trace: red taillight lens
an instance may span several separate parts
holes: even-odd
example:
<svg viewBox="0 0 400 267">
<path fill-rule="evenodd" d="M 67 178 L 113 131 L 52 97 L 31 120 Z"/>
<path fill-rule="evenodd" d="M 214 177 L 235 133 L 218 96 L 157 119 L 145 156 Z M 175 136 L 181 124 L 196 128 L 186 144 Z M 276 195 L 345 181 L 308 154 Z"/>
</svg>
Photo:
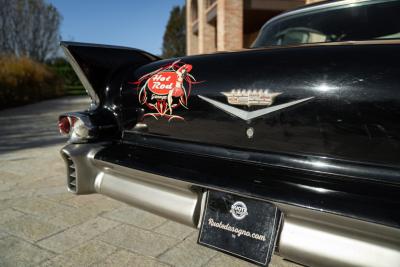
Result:
<svg viewBox="0 0 400 267">
<path fill-rule="evenodd" d="M 59 119 L 58 125 L 60 133 L 64 135 L 69 135 L 70 141 L 73 142 L 79 142 L 86 139 L 90 138 L 89 133 L 89 129 L 80 118 L 73 116 L 60 116 Z"/>
<path fill-rule="evenodd" d="M 58 124 L 59 130 L 61 134 L 69 134 L 72 124 L 71 126 L 70 119 L 67 117 L 62 117 L 61 119 L 60 117 Z"/>
</svg>

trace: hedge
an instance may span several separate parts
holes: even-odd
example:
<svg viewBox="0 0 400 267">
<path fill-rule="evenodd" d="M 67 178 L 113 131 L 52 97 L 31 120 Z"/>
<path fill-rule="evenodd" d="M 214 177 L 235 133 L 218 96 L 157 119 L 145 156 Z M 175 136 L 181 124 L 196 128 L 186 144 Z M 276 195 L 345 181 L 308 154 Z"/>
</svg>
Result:
<svg viewBox="0 0 400 267">
<path fill-rule="evenodd" d="M 75 72 L 72 68 L 71 66 L 65 59 L 61 58 L 58 58 L 52 61 L 48 66 L 63 79 L 64 86 L 66 95 L 86 95 L 86 92 Z"/>
<path fill-rule="evenodd" d="M 65 94 L 62 78 L 45 65 L 24 57 L 18 58 L 11 56 L 0 56 L 0 109 L 34 102 L 45 99 L 61 96 Z"/>
</svg>

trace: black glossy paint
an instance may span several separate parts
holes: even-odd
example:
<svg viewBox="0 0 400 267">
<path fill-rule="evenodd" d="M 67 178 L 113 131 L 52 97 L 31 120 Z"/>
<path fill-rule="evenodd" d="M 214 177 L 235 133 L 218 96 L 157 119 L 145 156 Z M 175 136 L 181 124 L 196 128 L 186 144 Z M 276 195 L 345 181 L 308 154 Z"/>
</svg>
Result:
<svg viewBox="0 0 400 267">
<path fill-rule="evenodd" d="M 188 110 L 181 108 L 175 112 L 185 118 L 185 122 L 162 119 L 145 118 L 143 122 L 148 125 L 148 133 L 189 141 L 263 151 L 325 156 L 355 161 L 370 162 L 387 165 L 396 165 L 400 164 L 400 66 L 400 45 L 323 45 L 321 46 L 257 50 L 182 58 L 184 62 L 194 65 L 191 73 L 197 80 L 205 82 L 194 85 L 189 99 Z M 313 96 L 313 100 L 249 121 L 245 121 L 223 112 L 196 96 L 201 95 L 227 104 L 226 97 L 220 93 L 229 91 L 233 89 L 268 89 L 272 92 L 281 92 L 274 104 L 279 104 Z M 124 99 L 124 108 L 140 107 L 148 112 L 147 108 L 138 104 L 135 87 L 126 83 L 123 89 Z M 166 63 L 160 62 L 143 66 L 126 78 L 132 81 Z M 247 127 L 252 127 L 255 132 L 253 139 L 247 138 L 246 131 Z M 237 106 L 243 109 L 256 109 L 255 107 Z M 129 130 L 130 124 L 124 129 Z"/>
<path fill-rule="evenodd" d="M 106 110 L 114 116 L 123 139 L 96 154 L 96 158 L 118 164 L 184 180 L 206 187 L 219 188 L 246 195 L 344 215 L 400 228 L 400 123 L 400 44 L 386 42 L 377 42 L 373 44 L 349 43 L 253 50 L 186 57 L 181 60 L 194 66 L 190 73 L 201 83 L 193 85 L 187 108 L 174 109 L 175 114 L 185 117 L 185 121 L 168 121 L 162 118 L 142 117 L 149 109 L 139 104 L 136 85 L 132 84 L 142 76 L 174 60 L 162 60 L 140 66 L 136 64 L 128 65 L 113 72 L 106 84 L 95 89 L 102 99 L 102 103 L 95 112 Z M 197 97 L 201 95 L 225 103 L 226 99 L 222 93 L 234 89 L 268 89 L 272 92 L 281 92 L 273 105 L 313 96 L 310 101 L 248 121 L 244 121 L 222 111 Z M 248 138 L 245 131 L 250 126 L 255 130 L 254 138 Z M 242 109 L 253 110 L 257 107 L 237 106 Z M 141 123 L 140 133 L 134 128 L 137 122 Z"/>
</svg>

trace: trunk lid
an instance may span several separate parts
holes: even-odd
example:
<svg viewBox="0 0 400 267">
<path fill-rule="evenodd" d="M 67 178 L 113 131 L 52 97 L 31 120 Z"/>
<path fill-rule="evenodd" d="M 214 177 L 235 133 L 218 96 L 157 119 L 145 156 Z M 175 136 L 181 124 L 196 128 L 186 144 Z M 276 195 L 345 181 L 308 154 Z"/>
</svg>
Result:
<svg viewBox="0 0 400 267">
<path fill-rule="evenodd" d="M 335 45 L 328 45 L 256 50 L 185 57 L 180 59 L 159 61 L 140 67 L 127 76 L 122 88 L 122 122 L 124 133 L 124 140 L 128 141 L 138 134 L 240 149 L 330 157 L 354 161 L 371 162 L 388 165 L 398 165 L 400 161 L 399 123 L 400 107 L 400 55 L 400 47 L 396 44 L 353 44 Z"/>
</svg>

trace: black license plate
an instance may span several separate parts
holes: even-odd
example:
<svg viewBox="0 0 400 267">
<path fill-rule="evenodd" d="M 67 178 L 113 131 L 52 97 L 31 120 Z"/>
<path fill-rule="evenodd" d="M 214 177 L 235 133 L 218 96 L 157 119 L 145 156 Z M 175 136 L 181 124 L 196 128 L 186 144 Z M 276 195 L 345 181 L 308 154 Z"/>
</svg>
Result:
<svg viewBox="0 0 400 267">
<path fill-rule="evenodd" d="M 208 191 L 205 210 L 198 240 L 199 244 L 212 248 L 262 266 L 268 266 L 275 247 L 276 238 L 281 219 L 281 214 L 277 207 L 270 203 L 265 202 L 216 191 Z"/>
</svg>

